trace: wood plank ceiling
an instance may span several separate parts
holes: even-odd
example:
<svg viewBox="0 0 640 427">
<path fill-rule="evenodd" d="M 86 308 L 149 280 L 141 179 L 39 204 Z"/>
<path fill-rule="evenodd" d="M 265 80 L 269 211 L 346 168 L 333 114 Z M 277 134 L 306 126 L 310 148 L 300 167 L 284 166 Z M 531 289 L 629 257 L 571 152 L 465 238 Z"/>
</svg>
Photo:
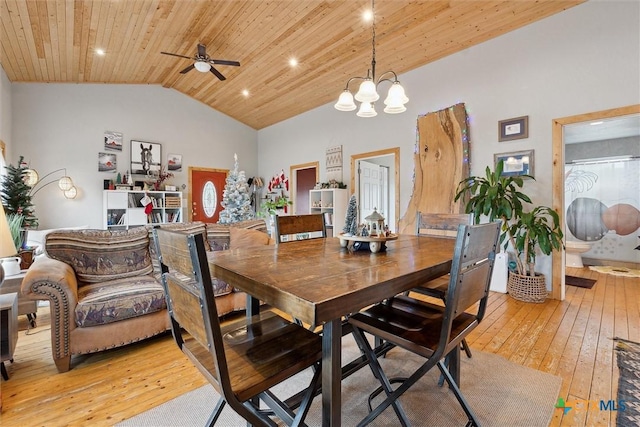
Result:
<svg viewBox="0 0 640 427">
<path fill-rule="evenodd" d="M 48 82 L 65 83 L 152 84 L 175 89 L 255 129 L 260 129 L 336 100 L 349 77 L 365 75 L 371 63 L 371 24 L 363 21 L 360 15 L 372 5 L 365 0 L 0 0 L 0 63 L 11 82 Z M 376 73 L 392 69 L 400 74 L 575 6 L 586 0 L 378 0 L 375 5 L 376 25 Z M 160 54 L 165 51 L 194 57 L 198 43 L 204 44 L 212 58 L 240 61 L 241 67 L 216 66 L 228 79 L 220 82 L 213 74 L 195 71 L 179 74 L 193 61 Z M 295 68 L 289 65 L 289 58 L 296 58 L 299 63 Z M 95 49 L 105 49 L 106 55 L 96 56 Z M 243 96 L 242 90 L 250 91 L 248 97 Z"/>
</svg>

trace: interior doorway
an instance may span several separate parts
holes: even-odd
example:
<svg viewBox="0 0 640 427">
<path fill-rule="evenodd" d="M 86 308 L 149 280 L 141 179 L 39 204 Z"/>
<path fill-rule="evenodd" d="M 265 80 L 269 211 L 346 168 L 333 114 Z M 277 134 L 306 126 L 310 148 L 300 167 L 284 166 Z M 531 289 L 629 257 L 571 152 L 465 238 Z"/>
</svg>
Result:
<svg viewBox="0 0 640 427">
<path fill-rule="evenodd" d="M 293 204 L 292 208 L 292 212 L 297 215 L 310 213 L 309 203 L 309 190 L 312 190 L 319 181 L 319 161 L 290 166 L 290 184 L 291 188 L 290 195 L 290 199 Z"/>
<path fill-rule="evenodd" d="M 553 199 L 552 207 L 558 213 L 561 224 L 566 224 L 565 213 L 565 153 L 564 134 L 565 126 L 583 122 L 600 120 L 640 113 L 640 105 L 633 105 L 624 107 L 577 115 L 552 120 L 552 177 Z M 552 298 L 561 300 L 565 300 L 565 251 L 552 251 Z"/>
<path fill-rule="evenodd" d="M 399 147 L 389 149 L 351 155 L 351 187 L 356 197 L 359 208 L 358 223 L 362 223 L 364 218 L 372 212 L 374 206 L 385 217 L 385 221 L 392 232 L 397 232 L 399 217 L 399 196 L 400 192 L 399 175 Z"/>
</svg>

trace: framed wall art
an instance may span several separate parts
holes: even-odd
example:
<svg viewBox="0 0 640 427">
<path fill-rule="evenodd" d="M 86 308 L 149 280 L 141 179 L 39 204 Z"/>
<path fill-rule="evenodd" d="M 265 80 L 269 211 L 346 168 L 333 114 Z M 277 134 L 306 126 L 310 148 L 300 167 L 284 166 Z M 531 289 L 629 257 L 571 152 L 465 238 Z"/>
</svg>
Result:
<svg viewBox="0 0 640 427">
<path fill-rule="evenodd" d="M 130 143 L 131 165 L 130 169 L 132 174 L 145 175 L 150 175 L 159 172 L 161 166 L 162 154 L 162 148 L 161 144 L 148 142 L 137 140 L 131 140 Z"/>
<path fill-rule="evenodd" d="M 117 158 L 116 154 L 112 153 L 98 152 L 98 172 L 105 172 L 116 173 L 117 169 Z"/>
<path fill-rule="evenodd" d="M 182 155 L 178 154 L 173 154 L 169 153 L 167 157 L 167 169 L 170 171 L 181 171 L 182 169 Z"/>
<path fill-rule="evenodd" d="M 500 160 L 504 161 L 502 176 L 516 176 L 527 175 L 534 176 L 534 150 L 525 150 L 527 151 L 522 151 L 506 153 L 494 154 L 494 162 L 496 167 Z"/>
<path fill-rule="evenodd" d="M 123 134 L 119 132 L 109 131 L 104 131 L 104 141 L 105 149 L 112 150 L 122 151 Z"/>
<path fill-rule="evenodd" d="M 518 117 L 499 121 L 499 141 L 501 142 L 514 140 L 528 138 L 528 116 Z"/>
</svg>

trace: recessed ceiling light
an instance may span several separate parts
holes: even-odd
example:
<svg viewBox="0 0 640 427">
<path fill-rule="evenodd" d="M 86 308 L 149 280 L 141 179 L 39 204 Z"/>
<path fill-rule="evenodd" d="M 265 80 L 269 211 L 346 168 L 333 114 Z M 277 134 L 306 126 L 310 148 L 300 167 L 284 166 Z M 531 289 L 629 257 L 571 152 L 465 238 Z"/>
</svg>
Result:
<svg viewBox="0 0 640 427">
<path fill-rule="evenodd" d="M 290 59 L 289 60 L 289 64 L 291 67 L 295 67 L 299 64 L 298 63 L 297 59 L 293 58 L 292 58 Z"/>
<path fill-rule="evenodd" d="M 95 50 L 96 54 L 102 56 L 106 55 L 105 54 L 105 51 L 103 49 L 99 49 L 99 48 Z"/>
<path fill-rule="evenodd" d="M 245 88 L 242 92 L 242 95 L 245 97 L 249 97 L 249 93 L 250 94 L 248 90 L 246 89 Z"/>
<path fill-rule="evenodd" d="M 373 18 L 373 14 L 371 10 L 366 10 L 368 11 L 363 12 L 363 18 L 365 22 L 368 22 L 372 20 Z"/>
</svg>

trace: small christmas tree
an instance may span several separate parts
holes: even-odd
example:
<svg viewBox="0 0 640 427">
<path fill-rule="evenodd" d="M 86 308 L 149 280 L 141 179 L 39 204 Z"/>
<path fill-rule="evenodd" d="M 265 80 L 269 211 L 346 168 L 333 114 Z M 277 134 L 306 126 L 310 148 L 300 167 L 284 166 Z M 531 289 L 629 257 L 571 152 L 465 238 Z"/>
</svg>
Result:
<svg viewBox="0 0 640 427">
<path fill-rule="evenodd" d="M 353 236 L 357 235 L 358 228 L 357 219 L 357 208 L 356 197 L 354 193 L 350 198 L 346 212 L 345 223 L 342 233 L 354 235 Z"/>
<path fill-rule="evenodd" d="M 227 176 L 225 187 L 223 194 L 223 199 L 221 203 L 224 209 L 220 212 L 219 219 L 219 223 L 224 224 L 228 224 L 250 219 L 252 219 L 254 215 L 251 205 L 249 188 L 244 171 L 238 171 L 238 165 L 237 154 L 233 154 L 235 162 L 233 171 Z"/>
<path fill-rule="evenodd" d="M 2 192 L 1 196 L 6 215 L 19 214 L 23 216 L 22 228 L 37 228 L 38 224 L 38 220 L 35 215 L 30 193 L 31 189 L 25 182 L 27 167 L 23 165 L 23 156 L 20 156 L 17 168 L 12 165 L 6 166 L 7 173 L 2 181 Z"/>
</svg>

